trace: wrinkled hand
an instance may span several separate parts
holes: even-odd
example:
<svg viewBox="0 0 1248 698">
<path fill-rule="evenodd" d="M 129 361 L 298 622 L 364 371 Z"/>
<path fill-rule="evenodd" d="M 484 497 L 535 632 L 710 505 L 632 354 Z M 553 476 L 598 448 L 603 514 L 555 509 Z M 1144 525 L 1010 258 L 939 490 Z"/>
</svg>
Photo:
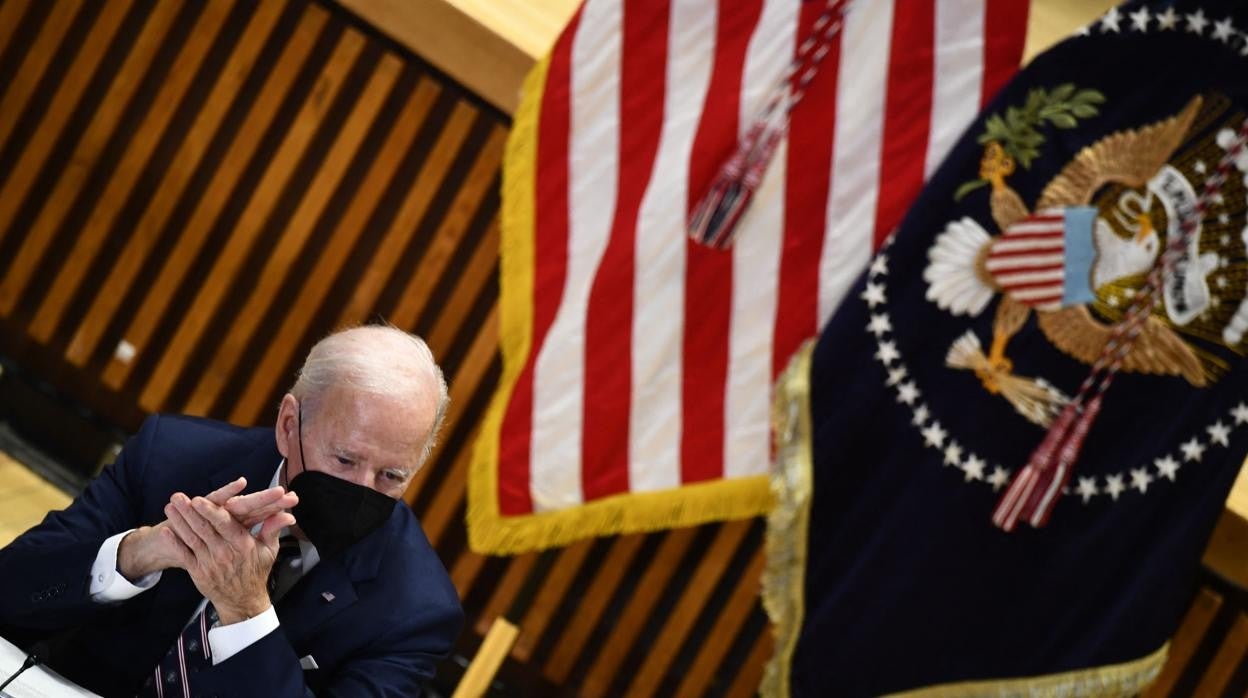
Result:
<svg viewBox="0 0 1248 698">
<path fill-rule="evenodd" d="M 179 547 L 182 545 L 166 521 L 154 526 L 138 528 L 123 539 L 118 549 L 117 568 L 124 576 L 133 581 L 153 572 L 180 566 Z M 247 484 L 245 478 L 238 478 L 206 496 L 207 500 L 218 506 L 222 506 L 242 525 L 250 527 L 276 514 L 293 507 L 298 501 L 296 494 L 287 492 L 282 487 L 274 487 L 247 495 L 239 496 Z"/>
<path fill-rule="evenodd" d="M 178 549 L 179 566 L 187 571 L 198 590 L 213 603 L 224 626 L 256 616 L 270 607 L 267 580 L 278 550 L 278 537 L 282 528 L 294 525 L 294 516 L 283 511 L 263 519 L 259 533 L 253 537 L 248 527 L 236 520 L 226 506 L 221 506 L 204 497 L 189 498 L 177 492 L 165 508 L 169 526 L 181 545 Z"/>
<path fill-rule="evenodd" d="M 237 497 L 237 491 L 222 501 L 210 494 L 206 498 L 212 503 L 223 507 L 236 521 L 249 528 L 277 514 L 292 508 L 299 502 L 296 493 L 286 491 L 282 486 L 275 486 L 268 489 Z M 245 479 L 239 478 L 244 488 L 246 483 Z"/>
</svg>

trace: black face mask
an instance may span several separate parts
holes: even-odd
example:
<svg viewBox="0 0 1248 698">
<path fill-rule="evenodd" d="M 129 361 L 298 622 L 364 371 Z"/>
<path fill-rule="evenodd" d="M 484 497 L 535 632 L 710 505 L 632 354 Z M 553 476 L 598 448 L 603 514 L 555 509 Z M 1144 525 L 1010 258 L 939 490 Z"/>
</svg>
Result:
<svg viewBox="0 0 1248 698">
<path fill-rule="evenodd" d="M 321 472 L 308 470 L 303 454 L 302 437 L 302 410 L 300 405 L 299 445 L 304 470 L 288 482 L 287 489 L 296 493 L 299 500 L 292 512 L 300 528 L 317 550 L 323 560 L 333 557 L 386 523 L 393 512 L 397 500 L 372 489 Z"/>
</svg>

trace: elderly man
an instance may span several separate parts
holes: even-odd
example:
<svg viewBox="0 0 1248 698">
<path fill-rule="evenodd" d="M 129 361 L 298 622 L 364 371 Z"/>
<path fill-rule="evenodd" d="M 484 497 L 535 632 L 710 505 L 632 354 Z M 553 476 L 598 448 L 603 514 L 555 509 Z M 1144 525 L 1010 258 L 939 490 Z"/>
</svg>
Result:
<svg viewBox="0 0 1248 698">
<path fill-rule="evenodd" d="M 421 339 L 389 327 L 360 327 L 331 335 L 313 347 L 292 390 L 282 399 L 275 433 L 185 417 L 151 417 L 118 457 L 67 510 L 53 513 L 0 552 L 0 632 L 21 644 L 52 639 L 51 667 L 102 695 L 187 696 L 414 695 L 452 646 L 463 620 L 455 589 L 410 510 L 398 500 L 431 448 L 449 398 L 441 372 Z"/>
</svg>

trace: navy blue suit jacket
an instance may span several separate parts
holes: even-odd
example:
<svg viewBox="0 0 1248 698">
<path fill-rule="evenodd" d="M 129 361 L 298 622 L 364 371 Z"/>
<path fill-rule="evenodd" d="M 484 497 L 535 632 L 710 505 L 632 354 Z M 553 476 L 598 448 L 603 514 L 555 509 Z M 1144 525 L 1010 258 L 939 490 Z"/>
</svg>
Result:
<svg viewBox="0 0 1248 698">
<path fill-rule="evenodd" d="M 90 569 L 104 540 L 121 531 L 163 521 L 163 507 L 175 491 L 201 496 L 242 475 L 247 478 L 247 492 L 266 488 L 280 461 L 271 429 L 244 429 L 220 423 L 185 417 L 156 416 L 147 420 L 113 465 L 106 468 L 66 510 L 53 513 L 0 552 L 0 631 L 20 644 L 56 637 L 50 665 L 65 676 L 102 695 L 133 695 L 173 643 L 202 598 L 184 570 L 168 569 L 155 587 L 127 601 L 106 606 L 90 600 Z M 239 696 L 410 696 L 419 693 L 419 682 L 433 675 L 436 662 L 450 651 L 464 620 L 458 598 L 446 572 L 409 508 L 398 502 L 388 522 L 335 558 L 324 559 L 276 604 L 280 627 L 224 662 L 196 674 L 190 685 L 196 694 Z M 319 668 L 303 671 L 299 659 L 311 655 Z"/>
</svg>

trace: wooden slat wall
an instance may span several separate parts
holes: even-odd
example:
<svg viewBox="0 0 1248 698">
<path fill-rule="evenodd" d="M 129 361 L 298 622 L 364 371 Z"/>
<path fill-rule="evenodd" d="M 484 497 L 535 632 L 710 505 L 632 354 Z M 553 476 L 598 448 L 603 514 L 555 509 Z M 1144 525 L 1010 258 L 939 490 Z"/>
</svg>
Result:
<svg viewBox="0 0 1248 698">
<path fill-rule="evenodd" d="M 753 695 L 771 648 L 771 635 L 757 599 L 763 523 L 751 521 L 583 542 L 561 550 L 504 559 L 469 552 L 463 525 L 466 473 L 476 426 L 500 372 L 497 344 L 498 183 L 507 119 L 334 6 L 314 0 L 0 0 L 0 350 L 86 407 L 132 431 L 153 411 L 191 412 L 244 424 L 267 424 L 306 349 L 335 327 L 383 318 L 426 336 L 450 377 L 454 405 L 440 446 L 407 495 L 451 573 L 470 618 L 462 645 L 470 652 L 495 617 L 504 613 L 522 628 L 512 652 L 524 684 L 567 695 Z M 1211 627 L 1220 633 L 1208 685 L 1237 685 L 1248 621 L 1214 621 L 1222 605 L 1202 617 L 1200 599 L 1186 633 L 1203 641 Z M 1198 681 L 1179 669 L 1170 686 Z"/>
<path fill-rule="evenodd" d="M 1143 698 L 1231 697 L 1248 698 L 1248 592 L 1211 576 L 1200 590 L 1172 640 L 1168 661 L 1155 682 L 1145 694 Z"/>
<path fill-rule="evenodd" d="M 439 449 L 407 495 L 456 582 L 470 617 L 462 645 L 469 652 L 497 615 L 506 613 L 522 627 L 512 655 L 526 685 L 586 696 L 623 694 L 752 695 L 771 644 L 757 598 L 762 528 L 760 521 L 584 542 L 564 550 L 507 558 L 482 557 L 467 550 L 464 522 L 466 473 L 476 426 L 501 370 L 497 341 L 498 174 L 508 125 L 505 117 L 330 3 L 311 0 L 0 0 L 0 351 L 85 406 L 131 432 L 151 411 L 188 412 L 246 424 L 267 424 L 308 347 L 337 326 L 383 319 L 426 336 L 447 372 L 454 402 Z"/>
</svg>

